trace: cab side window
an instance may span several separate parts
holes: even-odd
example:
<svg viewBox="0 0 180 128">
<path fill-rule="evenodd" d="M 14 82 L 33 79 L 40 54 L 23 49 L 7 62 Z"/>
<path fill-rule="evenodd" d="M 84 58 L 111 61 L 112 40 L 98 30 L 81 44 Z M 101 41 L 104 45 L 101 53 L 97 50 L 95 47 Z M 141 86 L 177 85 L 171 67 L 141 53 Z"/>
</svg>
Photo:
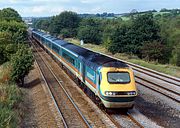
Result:
<svg viewBox="0 0 180 128">
<path fill-rule="evenodd" d="M 98 83 L 100 86 L 102 78 L 102 73 L 101 74 L 100 72 L 99 77 Z"/>
</svg>

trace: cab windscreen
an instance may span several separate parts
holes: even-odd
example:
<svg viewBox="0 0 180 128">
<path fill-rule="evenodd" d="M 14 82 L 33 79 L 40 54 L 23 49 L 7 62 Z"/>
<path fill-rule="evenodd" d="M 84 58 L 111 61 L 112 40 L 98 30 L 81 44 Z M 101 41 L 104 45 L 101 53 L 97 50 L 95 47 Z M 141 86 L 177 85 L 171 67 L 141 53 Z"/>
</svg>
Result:
<svg viewBox="0 0 180 128">
<path fill-rule="evenodd" d="M 108 76 L 108 82 L 111 83 L 116 83 L 114 84 L 118 83 L 116 84 L 121 83 L 130 83 L 130 76 L 128 72 L 108 72 L 107 78 Z"/>
</svg>

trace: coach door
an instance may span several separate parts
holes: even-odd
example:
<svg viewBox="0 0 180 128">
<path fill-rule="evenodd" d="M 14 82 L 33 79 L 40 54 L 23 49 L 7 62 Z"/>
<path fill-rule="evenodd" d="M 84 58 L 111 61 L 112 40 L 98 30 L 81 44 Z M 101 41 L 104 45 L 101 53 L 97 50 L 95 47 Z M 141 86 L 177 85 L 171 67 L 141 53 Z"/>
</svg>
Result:
<svg viewBox="0 0 180 128">
<path fill-rule="evenodd" d="M 82 71 L 82 79 L 84 83 L 85 81 L 85 64 L 83 63 L 81 63 Z"/>
</svg>

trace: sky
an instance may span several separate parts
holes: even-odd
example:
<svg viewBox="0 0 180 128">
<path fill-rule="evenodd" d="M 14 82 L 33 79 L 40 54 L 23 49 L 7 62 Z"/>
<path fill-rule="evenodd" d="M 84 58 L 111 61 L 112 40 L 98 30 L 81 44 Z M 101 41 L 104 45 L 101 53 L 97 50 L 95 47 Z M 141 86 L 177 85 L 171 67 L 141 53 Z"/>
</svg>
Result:
<svg viewBox="0 0 180 128">
<path fill-rule="evenodd" d="M 51 16 L 56 15 L 66 10 L 69 11 L 73 11 L 81 14 L 84 13 L 95 13 L 93 14 L 106 12 L 111 13 L 116 13 L 120 14 L 121 13 L 125 13 L 129 12 L 133 9 L 140 11 L 152 10 L 153 9 L 159 10 L 162 8 L 166 8 L 170 9 L 175 8 L 180 8 L 180 0 L 0 0 L 0 9 L 9 7 L 13 8 L 19 12 L 22 17 L 27 17 L 32 16 L 37 17 L 41 16 L 42 17 L 47 16 Z"/>
</svg>

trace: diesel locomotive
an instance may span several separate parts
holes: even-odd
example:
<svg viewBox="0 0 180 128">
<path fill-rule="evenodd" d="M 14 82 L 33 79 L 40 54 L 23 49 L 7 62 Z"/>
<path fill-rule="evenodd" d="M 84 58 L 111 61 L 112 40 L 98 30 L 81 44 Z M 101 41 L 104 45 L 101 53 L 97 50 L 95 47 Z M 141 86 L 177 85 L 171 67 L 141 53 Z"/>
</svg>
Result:
<svg viewBox="0 0 180 128">
<path fill-rule="evenodd" d="M 78 46 L 60 39 L 54 37 L 50 35 L 37 30 L 31 30 L 32 39 L 33 37 L 37 41 L 51 54 L 62 64 L 75 76 L 77 77 L 79 81 L 83 83 L 87 88 L 91 90 L 94 95 L 100 99 L 100 100 L 106 108 L 132 108 L 134 104 L 134 100 L 137 95 L 137 91 L 134 77 L 132 69 L 125 63 L 123 62 L 109 57 L 89 50 Z"/>
</svg>

